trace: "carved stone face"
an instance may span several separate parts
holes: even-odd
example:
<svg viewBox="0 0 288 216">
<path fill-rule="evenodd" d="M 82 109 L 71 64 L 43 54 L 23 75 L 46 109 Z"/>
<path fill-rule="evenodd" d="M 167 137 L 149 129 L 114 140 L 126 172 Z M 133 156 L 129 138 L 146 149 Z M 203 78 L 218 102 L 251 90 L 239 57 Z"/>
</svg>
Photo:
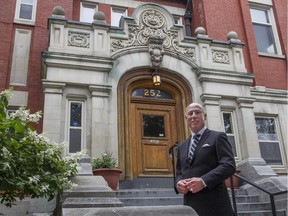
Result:
<svg viewBox="0 0 288 216">
<path fill-rule="evenodd" d="M 152 64 L 154 66 L 158 66 L 156 67 L 160 66 L 161 61 L 162 63 L 163 56 L 161 54 L 161 50 L 159 49 L 155 49 L 154 48 L 153 53 L 151 56 Z"/>
<path fill-rule="evenodd" d="M 153 67 L 159 67 L 161 63 L 163 58 L 164 52 L 162 45 L 156 45 L 151 44 L 149 50 L 150 57 L 152 64 Z"/>
</svg>

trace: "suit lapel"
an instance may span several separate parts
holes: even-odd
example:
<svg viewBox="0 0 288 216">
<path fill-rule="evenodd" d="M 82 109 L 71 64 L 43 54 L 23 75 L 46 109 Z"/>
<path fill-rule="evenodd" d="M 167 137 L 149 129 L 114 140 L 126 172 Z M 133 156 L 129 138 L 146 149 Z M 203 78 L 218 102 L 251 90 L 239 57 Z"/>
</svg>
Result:
<svg viewBox="0 0 288 216">
<path fill-rule="evenodd" d="M 199 150 L 203 145 L 209 136 L 210 132 L 211 131 L 207 128 L 203 133 L 200 139 L 193 155 L 191 163 L 192 164 L 195 158 L 195 157 L 197 154 Z"/>
<path fill-rule="evenodd" d="M 184 152 L 181 152 L 182 157 L 184 161 L 187 161 L 188 159 L 189 146 L 191 138 L 191 134 L 188 139 L 187 138 L 183 144 L 183 146 L 182 151 Z"/>
</svg>

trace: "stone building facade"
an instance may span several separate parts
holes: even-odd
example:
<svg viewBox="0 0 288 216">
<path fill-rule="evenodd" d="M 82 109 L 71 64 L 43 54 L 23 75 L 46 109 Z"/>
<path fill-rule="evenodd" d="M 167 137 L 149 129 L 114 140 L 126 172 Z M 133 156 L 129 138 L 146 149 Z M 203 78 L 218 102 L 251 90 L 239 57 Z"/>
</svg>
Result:
<svg viewBox="0 0 288 216">
<path fill-rule="evenodd" d="M 107 1 L 81 0 L 44 1 L 32 0 L 28 3 L 20 0 L 10 1 L 1 10 L 12 11 L 6 16 L 1 15 L 0 27 L 3 40 L 0 43 L 1 89 L 13 86 L 15 95 L 10 102 L 11 111 L 20 106 L 28 106 L 32 111 L 43 110 L 44 116 L 37 130 L 45 132 L 52 140 L 68 143 L 67 154 L 86 148 L 88 158 L 99 156 L 106 151 L 113 152 L 123 172 L 122 180 L 132 180 L 139 177 L 172 177 L 172 169 L 168 151 L 175 141 L 180 143 L 190 134 L 184 120 L 185 107 L 191 102 L 198 102 L 204 105 L 207 112 L 207 124 L 209 128 L 226 132 L 232 144 L 235 158 L 243 176 L 253 181 L 276 177 L 287 177 L 287 34 L 287 14 L 284 0 L 256 0 L 227 2 L 194 0 L 190 1 L 155 1 L 111 0 Z M 154 75 L 160 76 L 161 84 L 155 86 L 152 79 Z M 262 38 L 259 42 L 259 34 Z"/>
</svg>

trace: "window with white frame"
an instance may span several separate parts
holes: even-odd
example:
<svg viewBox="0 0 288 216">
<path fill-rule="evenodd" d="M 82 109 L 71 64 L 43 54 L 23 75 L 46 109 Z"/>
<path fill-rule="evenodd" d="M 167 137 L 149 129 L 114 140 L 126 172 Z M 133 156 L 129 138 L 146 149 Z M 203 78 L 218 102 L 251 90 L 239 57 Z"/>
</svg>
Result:
<svg viewBox="0 0 288 216">
<path fill-rule="evenodd" d="M 83 119 L 83 112 L 84 102 L 78 101 L 69 101 L 69 105 L 68 132 L 68 138 L 69 148 L 68 153 L 74 153 L 82 150 L 83 142 L 83 136 L 84 138 L 83 131 L 84 124 Z"/>
<path fill-rule="evenodd" d="M 283 163 L 282 159 L 281 154 L 280 146 L 277 133 L 277 129 L 275 121 L 275 118 L 269 117 L 256 117 L 255 119 L 258 138 L 262 158 L 265 160 L 268 165 L 282 165 Z"/>
<path fill-rule="evenodd" d="M 16 4 L 16 8 L 14 21 L 20 23 L 30 24 L 34 24 L 35 23 L 36 11 L 37 0 L 17 0 Z"/>
<path fill-rule="evenodd" d="M 6 110 L 5 110 L 7 118 L 8 117 L 10 117 L 10 115 L 16 112 L 19 108 L 19 107 L 10 106 L 9 107 L 8 106 Z"/>
<path fill-rule="evenodd" d="M 125 8 L 116 7 L 112 7 L 111 18 L 111 26 L 115 26 L 119 27 L 121 17 L 123 16 L 127 16 L 127 9 Z"/>
<path fill-rule="evenodd" d="M 282 54 L 281 51 L 279 39 L 273 13 L 272 8 L 271 6 L 255 5 L 251 5 L 250 8 L 250 12 L 256 40 L 257 48 L 259 53 L 273 54 L 280 55 Z"/>
<path fill-rule="evenodd" d="M 94 16 L 96 10 L 97 12 L 97 4 L 94 4 L 85 2 L 81 2 L 80 15 L 80 22 L 84 22 L 91 23 L 95 20 L 93 18 Z"/>
<path fill-rule="evenodd" d="M 230 142 L 234 156 L 235 157 L 239 157 L 237 153 L 237 141 L 236 137 L 234 124 L 232 112 L 223 112 L 222 114 L 224 126 L 224 129 L 227 136 L 229 142 Z"/>
<path fill-rule="evenodd" d="M 174 21 L 176 25 L 183 25 L 182 22 L 182 17 L 177 15 L 173 15 Z"/>
</svg>

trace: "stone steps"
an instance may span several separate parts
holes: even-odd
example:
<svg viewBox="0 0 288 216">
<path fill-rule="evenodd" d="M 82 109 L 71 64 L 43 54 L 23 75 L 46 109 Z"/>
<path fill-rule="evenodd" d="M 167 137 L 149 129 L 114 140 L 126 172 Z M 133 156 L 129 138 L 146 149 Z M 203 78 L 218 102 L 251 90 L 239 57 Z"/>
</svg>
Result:
<svg viewBox="0 0 288 216">
<path fill-rule="evenodd" d="M 95 177 L 97 176 L 78 176 L 74 177 L 73 182 L 79 185 L 75 189 L 71 190 L 65 192 L 61 198 L 61 216 L 71 216 L 82 215 L 78 213 L 87 208 L 87 212 L 94 210 L 105 208 L 123 207 L 123 203 L 116 197 L 115 192 L 108 187 L 106 181 L 101 177 Z"/>
<path fill-rule="evenodd" d="M 65 192 L 62 198 L 61 216 L 77 216 L 85 214 L 90 215 L 105 215 L 109 216 L 115 215 L 115 211 L 121 215 L 142 216 L 166 215 L 164 216 L 175 215 L 173 211 L 178 208 L 182 212 L 181 216 L 187 215 L 197 215 L 191 208 L 183 205 L 183 195 L 179 194 L 176 194 L 173 188 L 171 188 L 171 179 L 156 179 L 139 179 L 135 181 L 119 185 L 119 190 L 114 191 L 109 188 L 103 178 L 92 176 L 79 176 L 73 181 L 79 185 L 73 190 Z M 238 216 L 273 216 L 270 203 L 266 202 L 260 202 L 259 196 L 249 195 L 246 190 L 240 188 L 240 189 L 235 190 L 237 205 Z M 287 216 L 284 210 L 277 210 L 277 216 Z"/>
<path fill-rule="evenodd" d="M 75 189 L 65 192 L 62 198 L 61 207 L 61 213 L 56 215 L 67 216 L 94 215 L 99 215 L 112 216 L 119 215 L 142 216 L 152 216 L 156 215 L 175 216 L 180 214 L 182 216 L 195 216 L 197 215 L 194 210 L 189 207 L 181 205 L 171 205 L 149 206 L 147 209 L 147 206 L 123 206 L 123 204 L 116 196 L 116 192 L 111 190 L 107 185 L 107 184 L 102 177 L 90 176 L 79 176 L 72 180 L 79 185 Z"/>
<path fill-rule="evenodd" d="M 174 189 L 170 188 L 141 188 L 139 189 L 119 189 L 116 193 L 116 197 L 122 202 L 124 206 L 158 206 L 179 205 L 183 205 L 183 195 L 175 193 Z M 272 216 L 272 214 L 270 202 L 263 202 L 259 201 L 259 197 L 256 195 L 247 195 L 246 190 L 237 189 L 239 190 L 235 190 L 236 199 L 238 216 Z M 285 216 L 285 211 L 283 210 L 277 210 L 277 216 Z M 229 191 L 230 195 L 232 193 Z"/>
<path fill-rule="evenodd" d="M 122 207 L 123 205 L 123 203 L 119 201 L 120 200 L 114 197 L 69 197 L 67 198 L 66 198 L 64 203 L 62 204 L 62 208 L 90 208 L 109 207 Z"/>
</svg>

